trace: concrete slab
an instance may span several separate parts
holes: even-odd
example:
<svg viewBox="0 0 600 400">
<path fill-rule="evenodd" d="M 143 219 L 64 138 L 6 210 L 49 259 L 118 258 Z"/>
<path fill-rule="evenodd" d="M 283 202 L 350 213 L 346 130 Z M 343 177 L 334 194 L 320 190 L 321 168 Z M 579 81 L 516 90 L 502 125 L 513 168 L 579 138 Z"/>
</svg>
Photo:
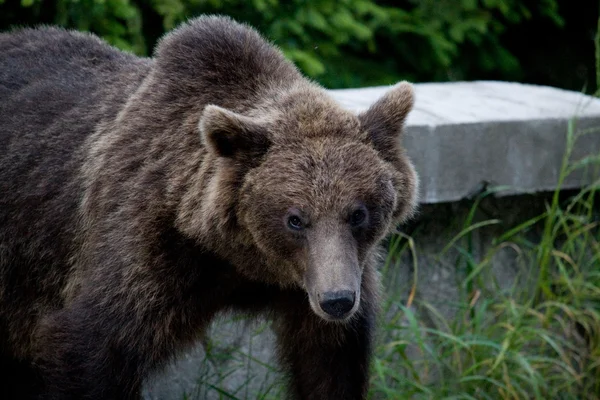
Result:
<svg viewBox="0 0 600 400">
<path fill-rule="evenodd" d="M 415 84 L 416 102 L 414 111 L 409 115 L 403 140 L 421 178 L 421 202 L 426 203 L 452 202 L 467 197 L 482 188 L 492 186 L 508 186 L 500 195 L 553 191 L 557 186 L 559 173 L 566 147 L 569 120 L 574 120 L 578 130 L 595 128 L 599 131 L 581 137 L 576 141 L 571 159 L 575 161 L 591 155 L 600 155 L 600 99 L 569 91 L 548 87 L 506 82 L 479 81 L 473 82 L 436 83 Z M 388 86 L 367 88 L 331 90 L 331 95 L 345 107 L 356 112 L 364 111 L 388 90 Z M 567 177 L 562 187 L 566 189 L 577 188 L 599 177 L 598 171 L 579 171 Z"/>
</svg>

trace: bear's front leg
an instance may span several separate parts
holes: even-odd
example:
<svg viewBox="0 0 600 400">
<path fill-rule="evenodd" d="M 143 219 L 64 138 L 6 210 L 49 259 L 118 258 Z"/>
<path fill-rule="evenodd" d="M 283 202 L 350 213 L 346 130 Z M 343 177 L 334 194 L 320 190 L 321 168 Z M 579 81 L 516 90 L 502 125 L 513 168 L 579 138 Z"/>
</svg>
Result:
<svg viewBox="0 0 600 400">
<path fill-rule="evenodd" d="M 66 308 L 51 315 L 42 322 L 37 335 L 38 348 L 36 362 L 44 382 L 44 399 L 139 399 L 141 386 L 144 379 L 152 370 L 168 361 L 178 350 L 193 342 L 200 330 L 200 319 L 194 311 L 193 295 L 188 302 L 176 292 L 170 295 L 161 292 L 155 288 L 153 292 L 148 292 L 148 285 L 131 285 L 126 292 L 117 287 L 118 281 L 114 286 L 95 291 L 90 288 Z"/>
<path fill-rule="evenodd" d="M 301 400 L 336 399 L 353 400 L 366 399 L 369 380 L 369 372 L 375 321 L 375 311 L 371 301 L 364 298 L 368 295 L 362 294 L 363 304 L 356 314 L 347 322 L 327 322 L 315 314 L 310 308 L 304 296 L 299 296 L 295 305 L 290 305 L 276 323 L 276 331 L 278 335 L 278 348 L 280 360 L 289 373 L 291 398 Z"/>
<path fill-rule="evenodd" d="M 124 322 L 125 315 L 119 316 L 108 309 L 104 310 L 96 304 L 81 300 L 73 304 L 68 308 L 59 311 L 44 320 L 38 332 L 39 347 L 35 362 L 41 373 L 44 383 L 43 399 L 140 399 L 141 378 L 149 362 L 139 349 L 139 339 L 146 340 L 135 336 L 144 334 L 136 330 L 130 331 L 133 321 Z M 129 319 L 134 320 L 135 316 L 130 314 Z"/>
</svg>

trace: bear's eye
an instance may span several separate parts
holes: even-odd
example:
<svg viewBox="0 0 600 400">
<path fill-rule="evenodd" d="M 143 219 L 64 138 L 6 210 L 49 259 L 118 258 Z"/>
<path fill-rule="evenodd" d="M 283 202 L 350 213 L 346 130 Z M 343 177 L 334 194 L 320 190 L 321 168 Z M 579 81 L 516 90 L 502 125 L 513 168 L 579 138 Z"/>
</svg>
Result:
<svg viewBox="0 0 600 400">
<path fill-rule="evenodd" d="M 355 210 L 350 217 L 350 223 L 352 227 L 357 227 L 361 225 L 365 222 L 367 215 L 366 210 L 361 208 L 356 210 Z"/>
<path fill-rule="evenodd" d="M 302 221 L 298 216 L 293 215 L 289 217 L 288 216 L 287 224 L 290 229 L 298 231 L 303 229 L 304 225 Z"/>
</svg>

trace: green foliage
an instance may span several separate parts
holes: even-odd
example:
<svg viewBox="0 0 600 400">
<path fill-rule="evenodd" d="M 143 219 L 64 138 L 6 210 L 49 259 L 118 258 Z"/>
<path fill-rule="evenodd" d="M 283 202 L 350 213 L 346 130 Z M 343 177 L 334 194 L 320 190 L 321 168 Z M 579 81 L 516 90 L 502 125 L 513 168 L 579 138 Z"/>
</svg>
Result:
<svg viewBox="0 0 600 400">
<path fill-rule="evenodd" d="M 0 15 L 5 13 L 5 18 L 0 17 L 0 30 L 14 23 L 52 23 L 96 33 L 120 48 L 143 55 L 149 52 L 160 35 L 189 18 L 204 13 L 226 14 L 256 27 L 279 46 L 307 75 L 330 87 L 352 87 L 393 83 L 401 79 L 417 80 L 457 80 L 479 73 L 495 73 L 508 78 L 518 76 L 520 63 L 500 42 L 500 36 L 507 28 L 533 18 L 546 18 L 559 26 L 562 22 L 556 0 L 545 0 L 531 3 L 515 0 L 410 0 L 394 1 L 346 0 L 132 0 L 23 0 L 16 6 L 0 1 Z"/>
</svg>

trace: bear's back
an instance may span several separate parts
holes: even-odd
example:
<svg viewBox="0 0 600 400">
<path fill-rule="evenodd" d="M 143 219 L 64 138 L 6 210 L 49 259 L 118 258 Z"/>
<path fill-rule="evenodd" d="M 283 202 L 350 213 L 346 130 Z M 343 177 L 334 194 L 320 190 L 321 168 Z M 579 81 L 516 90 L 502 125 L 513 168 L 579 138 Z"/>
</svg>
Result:
<svg viewBox="0 0 600 400">
<path fill-rule="evenodd" d="M 58 300 L 57 296 L 62 284 L 60 276 L 67 268 L 67 261 L 73 249 L 73 239 L 77 234 L 77 210 L 81 195 L 78 175 L 85 156 L 84 145 L 100 121 L 114 118 L 128 97 L 142 81 L 150 67 L 150 61 L 118 51 L 90 35 L 53 28 L 27 29 L 0 34 L 0 302 L 0 325 L 12 316 L 3 315 L 3 309 L 9 309 L 11 304 L 45 296 Z M 46 280 L 48 285 L 27 286 Z"/>
<path fill-rule="evenodd" d="M 109 46 L 94 36 L 88 34 L 51 27 L 45 27 L 36 29 L 28 28 L 0 34 L 0 98 L 6 100 L 25 87 L 45 80 L 52 79 L 56 85 L 68 85 L 74 89 L 79 85 L 89 84 L 90 80 L 102 73 L 117 72 L 122 66 L 134 61 L 136 57 L 119 51 Z"/>
<path fill-rule="evenodd" d="M 22 153 L 24 149 L 19 145 L 31 144 L 31 140 L 27 140 L 28 136 L 33 136 L 33 141 L 37 142 L 44 136 L 44 132 L 54 123 L 62 120 L 71 110 L 89 105 L 98 98 L 97 94 L 116 80 L 125 68 L 149 62 L 116 50 L 92 35 L 56 28 L 46 28 L 32 29 L 28 28 L 8 33 L 0 33 L 0 113 L 0 153 L 0 162 L 7 153 Z"/>
</svg>

